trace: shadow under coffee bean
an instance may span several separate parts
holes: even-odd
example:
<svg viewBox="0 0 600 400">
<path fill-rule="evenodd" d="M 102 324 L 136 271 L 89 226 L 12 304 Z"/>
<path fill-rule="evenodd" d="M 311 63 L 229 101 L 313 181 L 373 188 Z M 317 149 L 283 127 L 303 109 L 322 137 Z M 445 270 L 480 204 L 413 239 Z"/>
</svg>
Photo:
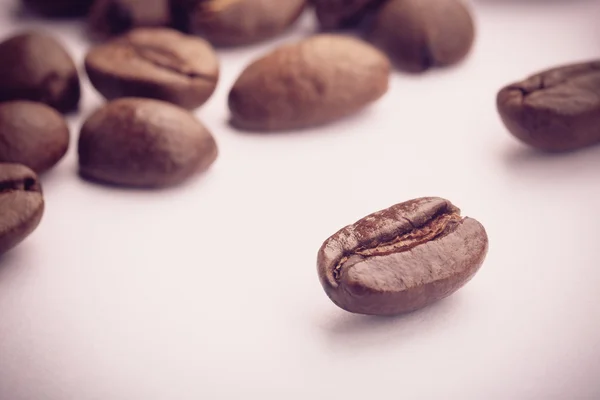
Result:
<svg viewBox="0 0 600 400">
<path fill-rule="evenodd" d="M 37 175 L 30 169 L 20 164 L 0 163 L 0 255 L 12 249 L 30 235 L 38 227 L 44 212 L 44 200 L 41 187 Z"/>
<path fill-rule="evenodd" d="M 354 313 L 373 315 L 397 315 L 421 309 L 450 295 L 465 285 L 477 272 L 485 259 L 488 249 L 488 238 L 484 227 L 474 219 L 460 216 L 460 210 L 448 201 L 440 198 L 431 197 L 411 200 L 372 214 L 342 229 L 325 241 L 318 253 L 318 272 L 321 283 L 330 299 L 341 308 Z"/>
</svg>

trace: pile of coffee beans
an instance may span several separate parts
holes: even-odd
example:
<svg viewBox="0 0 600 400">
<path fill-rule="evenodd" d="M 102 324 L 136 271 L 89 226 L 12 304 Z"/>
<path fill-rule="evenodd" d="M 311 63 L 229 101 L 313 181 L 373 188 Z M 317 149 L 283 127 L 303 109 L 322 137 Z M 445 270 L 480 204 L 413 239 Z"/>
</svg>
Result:
<svg viewBox="0 0 600 400">
<path fill-rule="evenodd" d="M 471 8 L 460 0 L 22 0 L 23 6 L 47 18 L 64 17 L 86 18 L 91 40 L 83 65 L 77 66 L 67 49 L 57 39 L 38 31 L 16 32 L 0 42 L 0 255 L 20 244 L 38 225 L 46 208 L 38 175 L 54 167 L 67 152 L 71 137 L 63 114 L 79 111 L 82 71 L 107 102 L 87 116 L 77 138 L 79 176 L 95 183 L 131 187 L 160 188 L 179 184 L 209 169 L 220 153 L 211 131 L 192 112 L 210 99 L 220 79 L 220 63 L 217 48 L 255 44 L 284 33 L 308 10 L 316 19 L 320 30 L 302 40 L 281 45 L 247 65 L 229 90 L 228 103 L 233 128 L 263 132 L 298 130 L 331 124 L 368 106 L 386 95 L 393 68 L 402 73 L 418 73 L 459 63 L 469 55 L 477 32 Z M 317 256 L 318 276 L 327 295 L 339 307 L 355 314 L 396 315 L 421 309 L 456 292 L 478 272 L 488 251 L 488 236 L 481 222 L 461 215 L 459 208 L 443 198 L 426 197 L 398 203 L 343 228 L 324 242 Z M 600 142 L 600 60 L 546 70 L 498 90 L 497 110 L 508 131 L 525 144 L 540 150 L 555 152 L 579 149 Z"/>
</svg>

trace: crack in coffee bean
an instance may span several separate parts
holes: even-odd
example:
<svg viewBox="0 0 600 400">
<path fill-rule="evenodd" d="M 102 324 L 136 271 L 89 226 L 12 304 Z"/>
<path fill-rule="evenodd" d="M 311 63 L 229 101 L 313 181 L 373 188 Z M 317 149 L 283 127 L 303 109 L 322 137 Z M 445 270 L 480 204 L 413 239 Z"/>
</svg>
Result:
<svg viewBox="0 0 600 400">
<path fill-rule="evenodd" d="M 370 315 L 397 315 L 423 308 L 456 292 L 474 276 L 482 265 L 488 250 L 488 238 L 484 228 L 476 219 L 461 216 L 460 209 L 447 200 L 437 197 L 424 197 L 397 204 L 369 215 L 341 229 L 324 242 L 317 255 L 317 268 L 320 281 L 328 297 L 339 307 L 349 312 Z"/>
<path fill-rule="evenodd" d="M 453 231 L 463 219 L 459 213 L 451 211 L 446 210 L 436 215 L 424 225 L 420 227 L 415 227 L 409 219 L 404 218 L 415 228 L 411 231 L 403 233 L 388 241 L 380 242 L 374 242 L 372 246 L 361 247 L 343 257 L 334 268 L 333 275 L 335 280 L 339 281 L 342 273 L 343 266 L 349 258 L 355 255 L 370 257 L 387 255 L 393 253 L 398 253 L 408 251 L 415 247 L 424 243 L 438 239 Z"/>
<path fill-rule="evenodd" d="M 187 77 L 191 79 L 200 79 L 212 82 L 217 81 L 216 77 L 192 71 L 192 67 L 174 53 L 166 49 L 151 45 L 142 45 L 127 41 L 126 44 L 139 58 L 155 66 Z"/>
<path fill-rule="evenodd" d="M 0 256 L 20 243 L 36 229 L 44 213 L 44 200 L 40 183 L 35 172 L 24 165 L 11 163 L 0 163 Z"/>
</svg>

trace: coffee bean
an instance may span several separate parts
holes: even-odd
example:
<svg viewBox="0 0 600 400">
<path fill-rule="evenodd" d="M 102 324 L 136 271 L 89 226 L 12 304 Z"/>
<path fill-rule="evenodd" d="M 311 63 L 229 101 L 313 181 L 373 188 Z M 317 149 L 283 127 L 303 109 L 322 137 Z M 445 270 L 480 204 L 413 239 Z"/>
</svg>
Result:
<svg viewBox="0 0 600 400">
<path fill-rule="evenodd" d="M 231 111 L 233 125 L 241 129 L 258 130 L 279 130 L 296 129 L 320 125 L 336 120 L 354 113 L 383 96 L 388 89 L 390 66 L 388 59 L 374 47 L 360 40 L 343 36 L 323 34 L 317 35 L 297 43 L 284 45 L 248 66 L 237 80 L 229 93 L 229 107 Z"/>
<path fill-rule="evenodd" d="M 310 0 L 315 8 L 315 12 L 321 28 L 327 30 L 343 28 L 354 26 L 362 20 L 369 11 L 373 10 L 381 4 L 383 0 Z"/>
<path fill-rule="evenodd" d="M 169 0 L 96 0 L 93 5 L 89 15 L 88 21 L 92 32 L 96 35 L 101 36 L 120 34 L 137 27 L 157 27 L 169 25 L 171 20 L 170 15 Z"/>
<path fill-rule="evenodd" d="M 399 68 L 411 72 L 421 72 L 435 66 L 445 66 L 454 64 L 465 58 L 473 45 L 475 33 L 474 22 L 466 5 L 460 0 L 390 0 L 381 7 L 369 33 L 370 40 L 385 51 L 389 55 Z"/>
<path fill-rule="evenodd" d="M 508 85 L 500 90 L 497 96 L 497 108 L 503 122 L 510 132 L 517 138 L 528 145 L 544 151 L 557 152 L 580 149 L 600 142 L 600 60 L 561 66 L 540 72 L 524 80 Z"/>
<path fill-rule="evenodd" d="M 68 112 L 77 109 L 80 97 L 80 83 L 78 73 L 74 62 L 62 45 L 53 38 L 41 33 L 27 32 L 11 37 L 0 44 L 0 101 L 5 101 L 22 99 L 41 102 L 49 105 L 62 112 Z"/>
<path fill-rule="evenodd" d="M 262 41 L 275 36 L 283 32 L 296 22 L 305 8 L 306 0 L 172 0 L 173 6 L 173 12 L 179 24 L 184 30 L 204 37 L 216 46 L 232 46 L 245 45 Z"/>
<path fill-rule="evenodd" d="M 25 6 L 36 12 L 48 17 L 71 17 L 84 15 L 88 11 L 93 0 L 23 0 Z"/>
<path fill-rule="evenodd" d="M 41 186 L 35 173 L 30 169 L 22 165 L 5 163 L 0 165 L 0 256 L 20 243 L 36 229 L 42 218 L 44 211 L 44 201 Z"/>
<path fill-rule="evenodd" d="M 318 272 L 321 283 L 330 299 L 341 308 L 353 313 L 376 315 L 394 315 L 413 311 L 425 307 L 450 295 L 462 287 L 476 274 L 483 262 L 488 250 L 488 239 L 484 227 L 474 219 L 460 217 L 460 210 L 447 200 L 432 197 L 417 199 L 395 205 L 389 208 L 372 214 L 342 229 L 325 241 L 318 253 Z"/>
<path fill-rule="evenodd" d="M 216 143 L 210 132 L 188 111 L 163 101 L 137 98 L 124 98 L 110 102 L 92 114 L 82 127 L 78 145 L 80 173 L 83 177 L 100 182 L 124 186 L 139 187 L 157 187 L 174 185 L 183 181 L 195 173 L 206 169 L 217 159 L 218 151 Z"/>
<path fill-rule="evenodd" d="M 65 154 L 69 145 L 69 129 L 65 120 L 57 111 L 45 104 L 27 101 L 14 101 L 10 102 L 0 103 L 0 163 L 16 163 L 25 165 L 39 174 L 53 167 Z"/>
<path fill-rule="evenodd" d="M 85 67 L 91 82 L 104 97 L 110 100 L 121 97 L 145 97 L 168 101 L 188 109 L 196 108 L 208 100 L 215 90 L 219 76 L 219 63 L 216 55 L 209 43 L 200 38 L 189 36 L 167 28 L 138 28 L 125 35 L 91 49 L 85 59 Z"/>
</svg>

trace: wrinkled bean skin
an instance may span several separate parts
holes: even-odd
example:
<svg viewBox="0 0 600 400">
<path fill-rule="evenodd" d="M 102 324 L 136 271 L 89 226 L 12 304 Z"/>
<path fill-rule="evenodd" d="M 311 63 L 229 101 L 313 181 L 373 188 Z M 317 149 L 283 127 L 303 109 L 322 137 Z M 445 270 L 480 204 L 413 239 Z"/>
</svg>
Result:
<svg viewBox="0 0 600 400">
<path fill-rule="evenodd" d="M 44 200 L 40 183 L 36 174 L 30 169 L 20 164 L 0 163 L 0 256 L 15 247 L 27 238 L 38 226 L 44 213 Z"/>
<path fill-rule="evenodd" d="M 484 227 L 474 219 L 460 217 L 460 210 L 448 201 L 440 198 L 431 197 L 417 199 L 395 205 L 389 208 L 372 214 L 342 229 L 325 241 L 319 251 L 317 261 L 319 279 L 329 298 L 342 309 L 354 313 L 373 315 L 397 315 L 421 309 L 450 295 L 465 285 L 480 269 L 488 250 L 488 238 Z"/>
<path fill-rule="evenodd" d="M 322 125 L 352 114 L 381 98 L 388 90 L 390 71 L 390 63 L 385 55 L 367 43 L 360 40 L 334 34 L 323 34 L 314 36 L 299 42 L 284 45 L 254 62 L 245 69 L 235 83 L 229 94 L 229 106 L 232 116 L 232 124 L 239 129 L 269 131 L 299 129 Z"/>
<path fill-rule="evenodd" d="M 497 95 L 497 109 L 504 124 L 511 133 L 522 142 L 532 147 L 543 151 L 554 152 L 572 151 L 600 143 L 600 61 L 591 61 L 557 67 L 537 73 L 524 80 L 508 85 L 500 90 Z"/>
</svg>

